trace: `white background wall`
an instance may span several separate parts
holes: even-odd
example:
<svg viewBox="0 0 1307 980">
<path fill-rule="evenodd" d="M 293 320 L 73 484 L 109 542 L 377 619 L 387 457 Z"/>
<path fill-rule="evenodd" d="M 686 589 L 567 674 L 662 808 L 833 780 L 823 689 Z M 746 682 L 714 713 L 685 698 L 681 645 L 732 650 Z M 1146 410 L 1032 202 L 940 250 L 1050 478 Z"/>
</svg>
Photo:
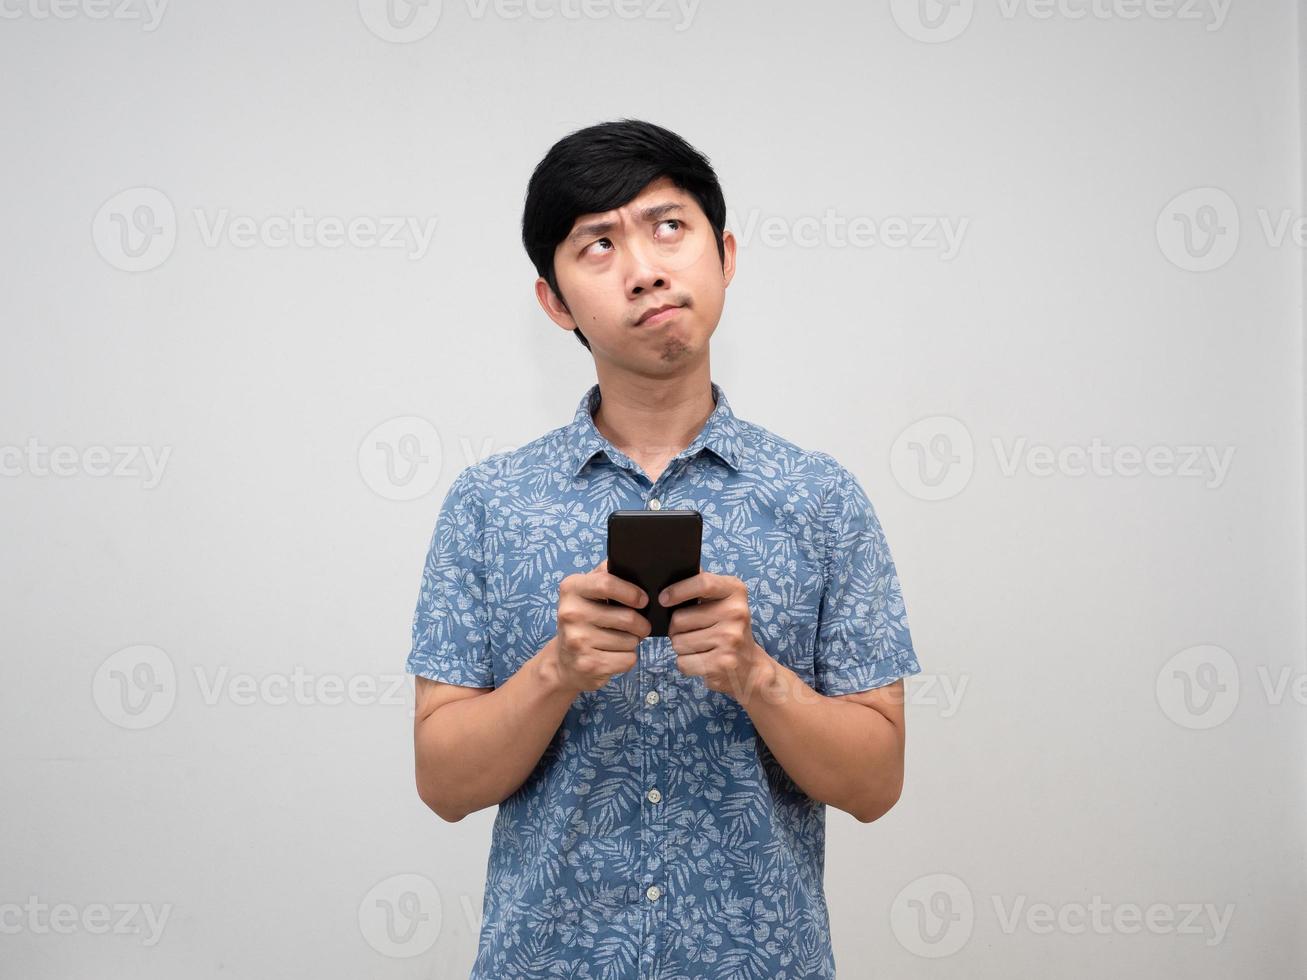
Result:
<svg viewBox="0 0 1307 980">
<path fill-rule="evenodd" d="M 566 0 L 540 0 L 531 8 L 448 0 L 393 33 L 373 3 L 180 3 L 101 20 L 94 1 L 6 0 L 0 34 L 4 151 L 0 387 L 4 784 L 0 821 L 0 974 L 16 977 L 465 977 L 475 951 L 492 809 L 448 826 L 423 807 L 412 785 L 411 686 L 402 674 L 422 560 L 443 492 L 462 466 L 565 423 L 594 375 L 589 355 L 537 310 L 517 225 L 529 170 L 570 129 L 620 115 L 649 118 L 679 132 L 713 158 L 744 249 L 713 348 L 713 372 L 739 414 L 846 463 L 867 487 L 891 541 L 924 674 L 910 683 L 907 789 L 895 810 L 870 826 L 830 810 L 826 883 L 841 977 L 1282 977 L 1304 973 L 1304 639 L 1303 320 L 1301 30 L 1290 0 L 1142 4 L 1119 0 L 926 5 L 904 3 L 628 2 L 629 20 L 600 0 L 579 20 Z M 271 243 L 240 236 L 299 210 L 319 221 L 437 220 L 428 249 Z M 1152 450 L 1153 471 L 1130 475 L 1128 457 L 1087 474 L 1040 453 L 1095 445 Z M 415 888 L 428 919 L 408 946 L 388 947 L 380 910 Z M 964 230 L 956 253 L 895 242 L 894 217 Z M 98 476 L 97 446 L 169 454 L 157 480 L 136 460 L 125 475 Z M 416 484 L 388 485 L 378 440 L 429 455 Z M 1223 477 L 1168 471 L 1162 455 L 1190 447 L 1231 460 Z M 279 703 L 277 683 L 308 678 L 308 703 Z M 849 223 L 889 237 L 842 247 Z M 331 683 L 357 685 L 339 705 Z"/>
</svg>

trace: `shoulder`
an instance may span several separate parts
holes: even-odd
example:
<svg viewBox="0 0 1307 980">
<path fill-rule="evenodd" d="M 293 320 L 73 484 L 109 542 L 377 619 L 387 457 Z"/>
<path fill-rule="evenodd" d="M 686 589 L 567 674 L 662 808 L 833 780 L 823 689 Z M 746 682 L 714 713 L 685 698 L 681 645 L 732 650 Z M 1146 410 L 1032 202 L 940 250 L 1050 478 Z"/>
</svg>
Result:
<svg viewBox="0 0 1307 980">
<path fill-rule="evenodd" d="M 805 448 L 793 441 L 755 422 L 737 419 L 743 441 L 746 445 L 751 463 L 769 476 L 790 476 L 807 484 L 825 496 L 847 480 L 852 479 L 852 474 L 831 454 L 820 450 Z"/>
<path fill-rule="evenodd" d="M 572 457 L 566 426 L 559 426 L 518 447 L 497 451 L 467 465 L 456 474 L 450 486 L 450 494 L 474 498 L 483 502 L 500 494 L 514 491 L 524 482 L 538 480 L 542 474 L 557 475 Z"/>
</svg>

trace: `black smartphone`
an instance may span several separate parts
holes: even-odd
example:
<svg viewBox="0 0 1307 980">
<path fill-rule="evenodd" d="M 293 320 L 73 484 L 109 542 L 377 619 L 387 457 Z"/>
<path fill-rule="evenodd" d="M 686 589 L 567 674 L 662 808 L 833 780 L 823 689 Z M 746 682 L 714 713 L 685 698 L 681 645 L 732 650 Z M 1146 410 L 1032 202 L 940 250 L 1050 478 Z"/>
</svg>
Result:
<svg viewBox="0 0 1307 980">
<path fill-rule="evenodd" d="M 671 614 L 675 609 L 699 603 L 697 598 L 688 599 L 672 607 L 663 607 L 656 599 L 662 589 L 673 583 L 698 574 L 700 570 L 702 533 L 702 515 L 695 509 L 667 509 L 662 510 L 617 510 L 609 514 L 607 550 L 609 572 L 640 587 L 649 598 L 649 602 L 638 611 L 650 621 L 653 636 L 667 636 Z"/>
</svg>

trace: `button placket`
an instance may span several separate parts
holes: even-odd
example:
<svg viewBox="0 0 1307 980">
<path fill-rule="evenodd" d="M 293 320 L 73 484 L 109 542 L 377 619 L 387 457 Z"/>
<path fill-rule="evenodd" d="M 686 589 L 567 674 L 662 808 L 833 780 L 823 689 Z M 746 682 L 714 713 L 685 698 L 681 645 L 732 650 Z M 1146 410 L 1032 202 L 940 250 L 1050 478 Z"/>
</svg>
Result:
<svg viewBox="0 0 1307 980">
<path fill-rule="evenodd" d="M 640 645 L 641 677 L 647 684 L 640 721 L 644 754 L 641 777 L 646 787 L 652 787 L 664 778 L 663 770 L 666 753 L 666 713 L 658 707 L 663 700 L 658 688 L 662 670 L 652 668 L 661 652 L 658 638 L 649 638 Z M 641 823 L 646 832 L 642 836 L 641 882 L 647 901 L 651 906 L 662 893 L 662 887 L 655 881 L 663 873 L 664 843 L 661 838 L 665 831 L 658 808 L 650 805 L 642 813 Z M 651 943 L 657 926 L 651 920 L 648 924 Z M 654 787 L 652 793 L 661 800 L 661 793 Z M 646 798 L 650 799 L 650 790 L 646 788 Z"/>
</svg>

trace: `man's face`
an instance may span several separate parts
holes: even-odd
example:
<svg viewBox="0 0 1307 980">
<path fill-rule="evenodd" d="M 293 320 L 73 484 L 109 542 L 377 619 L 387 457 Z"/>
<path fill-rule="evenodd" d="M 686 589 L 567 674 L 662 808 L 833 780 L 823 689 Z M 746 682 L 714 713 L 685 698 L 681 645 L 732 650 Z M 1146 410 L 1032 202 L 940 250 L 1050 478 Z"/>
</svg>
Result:
<svg viewBox="0 0 1307 980">
<path fill-rule="evenodd" d="M 729 230 L 723 233 L 724 259 L 719 256 L 712 227 L 694 197 L 679 188 L 667 177 L 649 183 L 635 198 L 613 211 L 578 217 L 569 235 L 555 250 L 555 274 L 562 296 L 555 295 L 541 277 L 536 284 L 537 298 L 556 324 L 568 330 L 579 327 L 596 355 L 637 371 L 670 367 L 704 355 L 723 308 L 725 289 L 734 273 L 735 241 Z M 650 312 L 669 306 L 678 308 L 651 318 Z"/>
</svg>

